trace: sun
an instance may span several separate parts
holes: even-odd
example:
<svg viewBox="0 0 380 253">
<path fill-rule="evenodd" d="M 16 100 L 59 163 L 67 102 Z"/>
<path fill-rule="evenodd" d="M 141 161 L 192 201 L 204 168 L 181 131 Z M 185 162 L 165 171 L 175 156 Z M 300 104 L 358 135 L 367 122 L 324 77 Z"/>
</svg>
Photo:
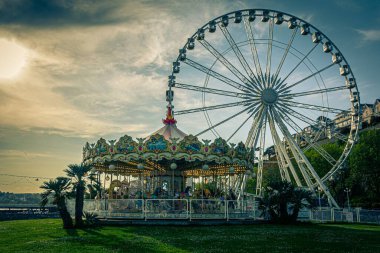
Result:
<svg viewBox="0 0 380 253">
<path fill-rule="evenodd" d="M 27 62 L 28 54 L 28 49 L 12 41 L 5 39 L 0 39 L 0 79 L 13 79 L 18 77 L 21 71 Z"/>
</svg>

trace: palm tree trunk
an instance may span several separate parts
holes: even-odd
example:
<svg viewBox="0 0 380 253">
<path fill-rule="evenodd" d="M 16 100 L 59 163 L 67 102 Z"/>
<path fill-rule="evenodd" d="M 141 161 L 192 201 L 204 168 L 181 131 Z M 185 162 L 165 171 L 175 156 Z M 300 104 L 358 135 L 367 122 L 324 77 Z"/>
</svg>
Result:
<svg viewBox="0 0 380 253">
<path fill-rule="evenodd" d="M 83 215 L 84 197 L 84 188 L 83 186 L 78 184 L 78 186 L 76 190 L 75 209 L 75 225 L 76 227 L 80 227 L 83 226 L 83 221 L 82 217 Z"/>
<path fill-rule="evenodd" d="M 57 207 L 58 209 L 63 222 L 63 227 L 64 229 L 68 229 L 73 228 L 73 222 L 69 213 L 67 209 L 66 204 L 64 198 L 57 203 Z"/>
</svg>

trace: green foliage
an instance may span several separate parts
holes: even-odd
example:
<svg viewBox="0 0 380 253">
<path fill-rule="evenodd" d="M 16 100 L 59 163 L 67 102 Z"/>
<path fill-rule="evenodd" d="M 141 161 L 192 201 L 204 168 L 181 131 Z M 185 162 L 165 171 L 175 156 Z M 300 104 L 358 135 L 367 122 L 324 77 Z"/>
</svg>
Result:
<svg viewBox="0 0 380 253">
<path fill-rule="evenodd" d="M 307 157 L 311 164 L 317 171 L 318 175 L 325 175 L 331 168 L 331 164 L 316 151 L 315 149 L 311 148 L 305 152 L 306 157 Z M 339 158 L 343 151 L 344 146 L 340 145 L 337 143 L 328 143 L 322 145 L 323 149 L 329 153 L 333 158 L 337 160 Z"/>
<path fill-rule="evenodd" d="M 85 224 L 89 226 L 97 224 L 99 221 L 99 219 L 97 217 L 98 215 L 94 213 L 86 212 L 84 212 L 83 215 L 84 220 Z"/>
<path fill-rule="evenodd" d="M 253 194 L 255 194 L 256 190 L 256 178 L 250 178 L 247 180 L 246 187 L 246 192 Z"/>
<path fill-rule="evenodd" d="M 262 184 L 263 188 L 265 188 L 271 184 L 271 182 L 276 182 L 281 181 L 281 176 L 278 167 L 271 167 L 265 168 L 264 166 L 263 173 L 263 179 Z"/>
<path fill-rule="evenodd" d="M 293 184 L 289 182 L 285 181 L 274 181 L 269 183 L 265 190 L 263 198 L 260 200 L 260 204 L 259 208 L 263 211 L 263 215 L 268 216 L 272 221 L 282 223 L 293 223 L 297 221 L 298 214 L 300 209 L 311 206 L 312 198 L 312 193 L 308 191 L 301 188 L 295 188 Z"/>
<path fill-rule="evenodd" d="M 266 188 L 270 182 L 277 181 L 281 180 L 280 172 L 278 167 L 267 167 L 263 169 L 263 173 L 262 184 L 263 188 Z M 256 186 L 257 178 L 256 176 L 247 180 L 246 189 L 247 192 L 250 193 L 255 194 L 256 192 Z M 255 175 L 257 175 L 257 166 L 254 170 Z"/>
<path fill-rule="evenodd" d="M 63 177 L 57 177 L 56 179 L 45 182 L 39 188 L 46 190 L 41 194 L 41 206 L 43 207 L 47 205 L 51 201 L 55 205 L 56 205 L 58 209 L 63 222 L 63 228 L 73 228 L 73 223 L 69 213 L 66 206 L 66 201 L 70 196 L 71 186 L 71 182 L 69 178 Z"/>
<path fill-rule="evenodd" d="M 73 188 L 75 195 L 75 227 L 80 227 L 84 225 L 82 217 L 83 215 L 84 195 L 86 188 L 86 178 L 87 180 L 89 176 L 90 177 L 89 173 L 91 169 L 91 166 L 80 164 L 70 164 L 72 165 L 68 165 L 68 169 L 65 170 L 66 174 L 73 179 L 72 184 L 73 184 Z"/>
<path fill-rule="evenodd" d="M 356 204 L 368 207 L 376 208 L 380 208 L 380 130 L 369 130 L 361 133 L 359 142 L 354 147 L 349 158 L 350 172 L 350 176 L 348 180 L 348 184 L 352 191 L 353 199 L 352 197 L 353 204 Z"/>
<path fill-rule="evenodd" d="M 354 145 L 347 162 L 339 172 L 335 174 L 333 180 L 326 182 L 333 196 L 340 206 L 347 206 L 347 196 L 344 190 L 347 186 L 351 190 L 350 197 L 352 206 L 358 206 L 366 208 L 380 208 L 380 129 L 374 129 L 361 132 L 359 142 Z M 310 149 L 304 153 L 318 174 L 323 177 L 332 167 L 317 151 Z M 322 146 L 325 150 L 336 159 L 338 159 L 343 149 L 345 144 L 340 142 L 322 144 Z"/>
</svg>

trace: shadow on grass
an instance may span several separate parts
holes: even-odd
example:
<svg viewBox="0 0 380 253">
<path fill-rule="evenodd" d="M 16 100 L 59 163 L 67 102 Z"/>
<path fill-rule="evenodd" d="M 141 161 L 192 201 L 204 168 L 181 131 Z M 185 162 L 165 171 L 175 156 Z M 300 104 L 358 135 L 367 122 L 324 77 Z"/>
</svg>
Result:
<svg viewBox="0 0 380 253">
<path fill-rule="evenodd" d="M 134 252 L 190 252 L 181 248 L 180 248 L 163 241 L 159 238 L 152 237 L 147 233 L 138 233 L 134 227 L 103 227 L 100 226 L 96 227 L 91 227 L 80 229 L 75 229 L 72 231 L 67 231 L 70 236 L 73 236 L 72 241 L 78 241 L 79 236 L 81 239 L 81 243 L 84 247 L 87 244 L 94 245 L 114 251 L 127 252 L 125 251 Z"/>
<path fill-rule="evenodd" d="M 296 251 L 304 252 L 307 248 L 307 252 L 380 252 L 380 247 L 378 240 L 380 233 L 380 227 L 368 225 L 344 224 L 316 224 L 309 223 L 305 224 L 285 225 L 268 224 L 215 226 L 101 226 L 67 230 L 67 236 L 64 240 L 68 247 L 72 245 L 88 250 L 93 247 L 107 251 L 118 252 L 237 252 L 273 252 Z"/>
<path fill-rule="evenodd" d="M 65 231 L 67 235 L 72 236 L 78 236 L 77 229 L 73 228 L 71 229 L 67 229 L 63 230 Z"/>
</svg>

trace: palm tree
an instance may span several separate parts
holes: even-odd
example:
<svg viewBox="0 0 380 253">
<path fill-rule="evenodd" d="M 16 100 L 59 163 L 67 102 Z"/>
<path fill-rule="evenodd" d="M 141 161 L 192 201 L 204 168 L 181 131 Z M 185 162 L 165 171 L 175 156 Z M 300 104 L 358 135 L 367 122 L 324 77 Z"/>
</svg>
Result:
<svg viewBox="0 0 380 253">
<path fill-rule="evenodd" d="M 266 191 L 260 203 L 260 208 L 263 212 L 263 215 L 267 215 L 272 221 L 277 222 L 283 223 L 296 222 L 298 215 L 299 211 L 304 207 L 309 207 L 312 200 L 312 194 L 310 191 L 300 188 L 295 188 L 290 182 L 284 181 L 275 181 L 270 183 L 269 183 Z"/>
<path fill-rule="evenodd" d="M 97 180 L 94 176 L 95 175 L 90 175 L 89 177 L 90 183 L 86 185 L 89 191 L 89 197 L 90 199 L 94 199 L 97 195 L 100 195 L 102 191 L 102 187 L 100 181 Z"/>
<path fill-rule="evenodd" d="M 63 222 L 63 228 L 67 229 L 68 228 L 73 228 L 73 222 L 69 213 L 66 206 L 65 200 L 69 197 L 70 193 L 69 191 L 71 186 L 69 178 L 63 177 L 57 177 L 56 179 L 45 182 L 39 187 L 45 190 L 41 195 L 42 198 L 41 202 L 41 206 L 44 208 L 51 198 L 53 204 L 57 206 L 58 209 Z"/>
<path fill-rule="evenodd" d="M 86 184 L 86 178 L 88 177 L 88 173 L 91 169 L 91 167 L 87 165 L 79 164 L 81 165 L 75 164 L 70 164 L 72 165 L 68 165 L 68 169 L 65 170 L 66 174 L 70 177 L 74 179 L 74 182 L 72 182 L 74 187 L 75 197 L 75 226 L 80 227 L 84 225 L 82 217 L 83 216 L 84 196 Z"/>
</svg>

